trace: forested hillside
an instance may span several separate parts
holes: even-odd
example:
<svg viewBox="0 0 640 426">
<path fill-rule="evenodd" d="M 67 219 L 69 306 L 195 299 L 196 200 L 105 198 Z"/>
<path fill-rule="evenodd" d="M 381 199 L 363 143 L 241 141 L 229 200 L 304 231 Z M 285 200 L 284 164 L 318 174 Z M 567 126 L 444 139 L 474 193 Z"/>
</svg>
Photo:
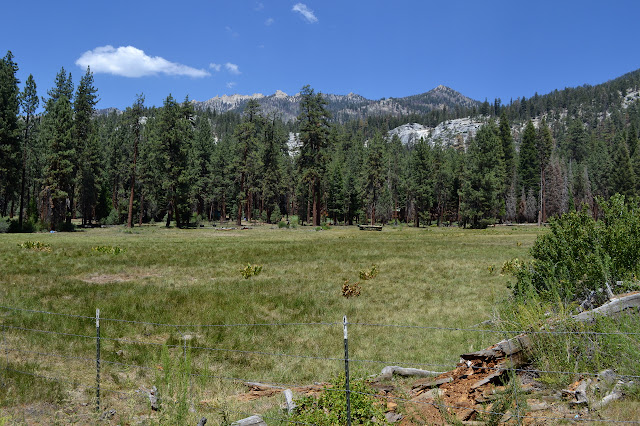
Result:
<svg viewBox="0 0 640 426">
<path fill-rule="evenodd" d="M 73 229 L 71 218 L 81 218 L 84 225 L 159 222 L 184 227 L 210 220 L 260 220 L 272 223 L 294 215 L 305 223 L 320 224 L 327 220 L 337 223 L 406 221 L 418 226 L 433 223 L 481 227 L 498 222 L 536 222 L 584 207 L 597 216 L 596 196 L 607 198 L 616 193 L 632 196 L 640 192 L 640 96 L 640 70 L 599 85 L 564 89 L 526 99 L 474 103 L 445 87 L 434 93 L 437 107 L 421 109 L 423 94 L 392 102 L 404 108 L 388 114 L 379 109 L 369 115 L 360 98 L 341 99 L 346 109 L 335 109 L 335 95 L 321 95 L 306 85 L 297 96 L 297 120 L 286 120 L 275 107 L 262 107 L 257 99 L 247 99 L 241 112 L 219 110 L 167 96 L 161 107 L 148 107 L 140 94 L 125 111 L 95 112 L 99 91 L 88 68 L 76 84 L 68 72 L 62 68 L 48 90 L 37 89 L 31 76 L 23 83 L 16 79 L 18 65 L 9 51 L 0 63 L 0 216 L 0 230 Z M 419 123 L 430 127 L 465 116 L 485 124 L 457 144 L 446 144 L 437 139 L 423 138 L 412 144 L 403 144 L 398 135 L 388 136 L 389 131 L 406 123 Z"/>
</svg>

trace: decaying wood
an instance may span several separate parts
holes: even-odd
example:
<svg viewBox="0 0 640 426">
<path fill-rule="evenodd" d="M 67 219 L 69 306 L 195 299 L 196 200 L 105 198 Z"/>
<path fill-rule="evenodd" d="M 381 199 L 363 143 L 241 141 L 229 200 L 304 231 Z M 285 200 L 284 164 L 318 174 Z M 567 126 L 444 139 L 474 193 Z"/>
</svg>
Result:
<svg viewBox="0 0 640 426">
<path fill-rule="evenodd" d="M 394 374 L 397 375 L 407 377 L 412 376 L 425 377 L 436 376 L 444 373 L 438 372 L 431 371 L 412 368 L 405 368 L 397 366 L 385 366 L 382 370 L 379 376 L 378 375 L 378 380 L 387 380 L 391 379 Z"/>
<path fill-rule="evenodd" d="M 528 335 L 524 334 L 521 334 L 511 339 L 504 340 L 486 349 L 468 354 L 461 355 L 462 360 L 474 360 L 478 359 L 489 360 L 511 357 L 524 351 L 528 350 L 532 347 L 532 343 Z M 515 363 L 518 360 L 514 360 Z"/>
<path fill-rule="evenodd" d="M 358 225 L 358 226 L 360 230 L 377 231 L 382 231 L 383 227 L 380 225 Z"/>
<path fill-rule="evenodd" d="M 232 426 L 267 426 L 267 424 L 261 417 L 256 415 L 257 416 L 253 416 L 243 419 L 239 420 L 233 423 L 232 422 Z"/>
<path fill-rule="evenodd" d="M 289 414 L 293 411 L 294 411 L 297 406 L 294 402 L 293 399 L 293 394 L 291 390 L 290 389 L 286 389 L 285 391 L 284 389 L 284 394 L 286 402 L 286 407 L 287 411 Z"/>
<path fill-rule="evenodd" d="M 640 308 L 640 292 L 631 293 L 617 296 L 613 298 L 608 302 L 601 306 L 592 310 L 583 312 L 574 316 L 573 319 L 583 322 L 595 320 L 594 319 L 599 316 L 609 316 L 631 308 Z"/>
</svg>

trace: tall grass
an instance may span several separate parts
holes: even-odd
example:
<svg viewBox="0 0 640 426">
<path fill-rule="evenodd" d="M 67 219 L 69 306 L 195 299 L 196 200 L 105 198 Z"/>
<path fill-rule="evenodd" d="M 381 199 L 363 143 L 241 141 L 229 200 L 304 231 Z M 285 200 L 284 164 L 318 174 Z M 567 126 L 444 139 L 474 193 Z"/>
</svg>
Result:
<svg viewBox="0 0 640 426">
<path fill-rule="evenodd" d="M 505 259 L 525 257 L 540 229 L 512 227 L 478 231 L 438 228 L 387 227 L 380 233 L 361 232 L 351 227 L 335 227 L 320 233 L 306 226 L 294 229 L 263 227 L 240 231 L 218 231 L 214 229 L 178 230 L 146 225 L 129 234 L 120 228 L 94 229 L 82 232 L 38 235 L 38 240 L 51 247 L 50 253 L 20 249 L 25 236 L 4 234 L 0 241 L 0 297 L 3 305 L 93 317 L 97 307 L 101 310 L 102 351 L 105 362 L 147 366 L 145 370 L 105 363 L 105 387 L 128 391 L 142 384 L 149 387 L 157 377 L 152 371 L 162 365 L 162 344 L 170 356 L 179 357 L 185 344 L 184 335 L 189 335 L 191 370 L 206 382 L 200 397 L 217 401 L 208 408 L 219 409 L 221 403 L 207 388 L 234 394 L 243 387 L 220 377 L 288 383 L 328 381 L 342 370 L 342 362 L 315 358 L 343 358 L 341 318 L 346 315 L 350 324 L 350 354 L 353 378 L 377 374 L 386 363 L 444 370 L 457 362 L 460 353 L 476 350 L 495 342 L 496 334 L 435 329 L 382 327 L 364 324 L 467 328 L 492 317 L 497 304 L 508 296 L 507 279 L 497 273 Z M 74 318 L 0 309 L 4 326 L 57 331 L 86 337 L 64 336 L 7 328 L 4 333 L 9 345 L 27 351 L 53 353 L 89 359 L 95 355 L 95 324 L 91 318 Z M 40 371 L 90 384 L 95 375 L 93 362 L 78 360 L 69 372 L 68 360 L 10 352 L 10 362 L 39 362 Z M 371 269 L 376 264 L 378 275 L 361 283 L 362 295 L 347 299 L 340 294 L 344 280 L 358 281 L 360 271 Z M 249 264 L 263 266 L 260 274 L 245 280 L 241 271 Z M 119 319 L 152 323 L 194 325 L 181 327 L 109 321 Z M 200 327 L 196 324 L 256 324 L 236 327 Z M 279 323 L 329 323 L 317 325 L 260 325 Z M 247 352 L 296 355 L 302 357 L 278 356 Z M 97 247 L 119 247 L 115 250 L 93 250 Z"/>
</svg>

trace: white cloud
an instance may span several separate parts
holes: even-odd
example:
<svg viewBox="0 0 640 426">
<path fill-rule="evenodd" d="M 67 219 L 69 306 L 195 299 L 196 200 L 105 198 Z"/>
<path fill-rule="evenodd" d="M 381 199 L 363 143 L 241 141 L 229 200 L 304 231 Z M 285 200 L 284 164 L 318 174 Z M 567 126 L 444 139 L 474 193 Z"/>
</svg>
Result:
<svg viewBox="0 0 640 426">
<path fill-rule="evenodd" d="M 254 8 L 255 11 L 260 11 L 264 9 L 264 4 L 262 2 L 258 2 L 258 4 L 257 2 Z"/>
<path fill-rule="evenodd" d="M 268 26 L 272 25 L 275 21 L 273 18 L 269 18 L 265 21 L 265 25 Z"/>
<path fill-rule="evenodd" d="M 240 73 L 238 65 L 231 63 L 227 62 L 225 65 L 225 67 L 229 73 L 236 75 L 242 74 Z"/>
<path fill-rule="evenodd" d="M 226 87 L 230 89 L 231 89 L 236 86 L 237 83 L 235 82 L 228 82 L 227 84 L 226 82 Z"/>
<path fill-rule="evenodd" d="M 213 69 L 214 71 L 219 72 L 221 69 L 221 65 L 219 64 L 214 63 L 210 63 L 209 68 Z"/>
<path fill-rule="evenodd" d="M 308 8 L 305 4 L 301 3 L 298 3 L 293 6 L 292 11 L 300 13 L 309 23 L 313 23 L 318 22 L 318 18 L 317 18 L 312 10 Z"/>
<path fill-rule="evenodd" d="M 82 54 L 76 61 L 76 65 L 85 68 L 89 66 L 94 73 L 105 73 L 127 77 L 140 77 L 159 74 L 176 75 L 182 75 L 199 78 L 211 75 L 206 70 L 193 68 L 182 64 L 171 62 L 159 56 L 152 57 L 147 55 L 144 51 L 131 46 L 121 46 L 117 48 L 107 45 L 90 50 Z"/>
</svg>

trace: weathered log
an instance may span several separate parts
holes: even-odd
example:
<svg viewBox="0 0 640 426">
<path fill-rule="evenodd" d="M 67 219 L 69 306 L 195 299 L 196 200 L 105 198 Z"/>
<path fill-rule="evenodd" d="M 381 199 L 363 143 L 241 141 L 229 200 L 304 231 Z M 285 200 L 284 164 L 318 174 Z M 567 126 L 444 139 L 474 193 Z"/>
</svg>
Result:
<svg viewBox="0 0 640 426">
<path fill-rule="evenodd" d="M 232 426 L 267 426 L 267 423 L 259 416 L 255 415 L 244 419 L 242 419 L 232 423 Z"/>
<path fill-rule="evenodd" d="M 394 374 L 406 377 L 410 376 L 427 377 L 432 376 L 436 376 L 442 374 L 442 372 L 437 372 L 431 371 L 412 368 L 405 368 L 397 366 L 385 366 L 382 370 L 379 376 L 378 375 L 378 380 L 387 380 L 391 379 Z"/>
<path fill-rule="evenodd" d="M 474 360 L 479 359 L 490 360 L 510 357 L 513 355 L 520 353 L 529 349 L 532 347 L 532 343 L 528 335 L 524 334 L 521 334 L 511 339 L 503 340 L 489 348 L 472 353 L 460 355 L 463 360 Z"/>
<path fill-rule="evenodd" d="M 284 397 L 285 395 L 287 413 L 291 414 L 292 410 L 293 412 L 297 406 L 293 400 L 293 394 L 291 390 L 290 389 L 286 389 L 285 391 L 284 389 Z"/>
<path fill-rule="evenodd" d="M 636 292 L 634 293 L 617 296 L 599 307 L 592 310 L 583 312 L 573 316 L 573 319 L 583 322 L 591 321 L 600 316 L 609 316 L 631 308 L 640 308 L 640 292 Z"/>
<path fill-rule="evenodd" d="M 207 421 L 206 417 L 202 417 L 198 423 L 197 426 L 205 426 L 207 422 Z"/>
</svg>

